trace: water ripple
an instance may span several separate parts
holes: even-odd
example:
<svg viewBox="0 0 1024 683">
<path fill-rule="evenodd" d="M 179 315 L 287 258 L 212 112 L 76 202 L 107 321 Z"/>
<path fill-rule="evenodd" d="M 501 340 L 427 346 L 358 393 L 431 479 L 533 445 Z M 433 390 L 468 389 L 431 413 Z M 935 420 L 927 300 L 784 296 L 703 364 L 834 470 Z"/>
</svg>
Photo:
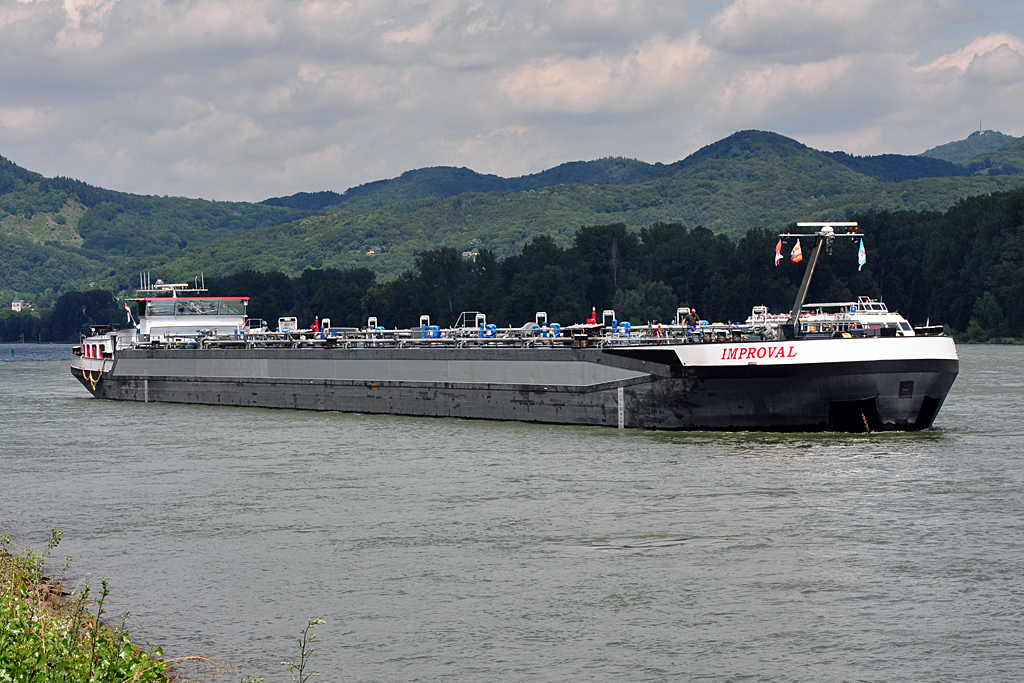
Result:
<svg viewBox="0 0 1024 683">
<path fill-rule="evenodd" d="M 918 434 L 816 435 L 625 432 L 604 429 L 93 401 L 66 370 L 65 349 L 19 349 L 0 365 L 1 460 L 0 529 L 37 546 L 52 526 L 66 530 L 59 554 L 75 555 L 71 580 L 82 581 L 86 572 L 111 579 L 113 612 L 131 610 L 138 637 L 163 644 L 170 655 L 198 654 L 239 666 L 242 674 L 287 682 L 280 660 L 294 658 L 294 636 L 309 617 L 324 616 L 312 664 L 327 680 L 406 681 L 467 680 L 606 681 L 1017 680 L 1024 661 L 1024 453 L 1020 416 L 1024 411 L 1024 348 L 960 346 L 963 369 L 933 431 Z"/>
</svg>

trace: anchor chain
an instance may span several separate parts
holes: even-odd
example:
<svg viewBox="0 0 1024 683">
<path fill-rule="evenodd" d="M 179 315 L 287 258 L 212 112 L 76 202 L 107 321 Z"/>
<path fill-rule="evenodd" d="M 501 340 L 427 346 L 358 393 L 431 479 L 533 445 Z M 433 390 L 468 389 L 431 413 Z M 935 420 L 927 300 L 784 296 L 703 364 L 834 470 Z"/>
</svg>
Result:
<svg viewBox="0 0 1024 683">
<path fill-rule="evenodd" d="M 107 359 L 104 358 L 101 364 L 101 368 L 96 373 L 95 380 L 93 377 L 92 371 L 86 370 L 83 365 L 82 371 L 83 376 L 90 384 L 92 390 L 95 391 L 97 386 L 103 377 L 103 373 Z"/>
</svg>

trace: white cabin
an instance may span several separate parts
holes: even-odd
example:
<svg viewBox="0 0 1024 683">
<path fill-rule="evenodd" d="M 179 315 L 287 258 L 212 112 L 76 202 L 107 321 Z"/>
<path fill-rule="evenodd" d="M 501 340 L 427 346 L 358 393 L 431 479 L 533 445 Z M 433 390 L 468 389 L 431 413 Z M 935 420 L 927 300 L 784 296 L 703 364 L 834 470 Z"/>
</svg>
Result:
<svg viewBox="0 0 1024 683">
<path fill-rule="evenodd" d="M 868 297 L 860 296 L 856 302 L 814 303 L 804 304 L 801 308 L 800 320 L 801 328 L 805 331 L 815 331 L 810 329 L 816 327 L 820 329 L 821 325 L 839 322 L 848 325 L 858 325 L 863 329 L 895 329 L 900 336 L 916 336 L 913 328 L 903 316 L 896 312 L 891 312 L 883 302 L 873 300 Z"/>
<path fill-rule="evenodd" d="M 217 336 L 238 335 L 245 329 L 247 316 L 245 311 L 250 297 L 207 297 L 197 296 L 179 297 L 144 297 L 135 299 L 138 306 L 138 334 L 154 339 L 166 338 L 170 336 L 193 336 L 197 334 L 212 334 Z"/>
</svg>

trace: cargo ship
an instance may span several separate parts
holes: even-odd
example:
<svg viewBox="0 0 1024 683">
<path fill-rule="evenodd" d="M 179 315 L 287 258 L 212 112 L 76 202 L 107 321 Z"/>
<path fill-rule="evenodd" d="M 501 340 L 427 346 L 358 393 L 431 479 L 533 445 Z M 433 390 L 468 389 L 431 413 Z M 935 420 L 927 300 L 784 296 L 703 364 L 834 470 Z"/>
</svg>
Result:
<svg viewBox="0 0 1024 683">
<path fill-rule="evenodd" d="M 465 312 L 452 327 L 440 328 L 423 315 L 418 328 L 386 329 L 371 317 L 363 328 L 332 327 L 329 319 L 314 327 L 300 329 L 295 318 L 281 318 L 275 327 L 247 316 L 248 297 L 210 297 L 201 285 L 140 282 L 137 324 L 127 330 L 96 325 L 74 350 L 71 371 L 95 397 L 104 399 L 497 420 L 667 430 L 836 431 L 850 432 L 909 431 L 930 428 L 959 371 L 955 343 L 937 327 L 913 328 L 904 318 L 869 299 L 833 304 L 803 304 L 816 260 L 849 223 L 804 223 L 816 232 L 794 236 L 816 240 L 792 312 L 777 317 L 758 306 L 744 323 L 714 324 L 692 319 L 689 308 L 681 306 L 670 324 L 629 325 L 607 310 L 583 323 L 562 327 L 538 311 L 534 320 L 518 328 L 498 328 L 481 312 Z"/>
</svg>

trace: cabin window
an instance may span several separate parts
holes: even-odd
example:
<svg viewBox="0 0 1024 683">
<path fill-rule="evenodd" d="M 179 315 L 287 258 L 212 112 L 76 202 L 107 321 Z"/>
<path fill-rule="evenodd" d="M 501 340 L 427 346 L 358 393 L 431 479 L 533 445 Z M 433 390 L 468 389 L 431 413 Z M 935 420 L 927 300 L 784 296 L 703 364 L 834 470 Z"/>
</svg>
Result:
<svg viewBox="0 0 1024 683">
<path fill-rule="evenodd" d="M 220 301 L 220 315 L 231 316 L 240 316 L 245 313 L 244 302 L 242 301 Z"/>
<path fill-rule="evenodd" d="M 196 300 L 190 301 L 177 300 L 175 303 L 175 315 L 181 316 L 184 315 L 217 315 L 219 308 L 219 302 L 215 301 Z"/>
<path fill-rule="evenodd" d="M 241 316 L 245 314 L 244 301 L 197 300 L 167 299 L 146 302 L 146 316 L 186 316 L 199 315 L 214 316 L 218 315 L 233 316 Z"/>
<path fill-rule="evenodd" d="M 174 315 L 175 309 L 175 301 L 171 299 L 166 300 L 150 301 L 146 303 L 146 314 L 149 316 L 170 316 Z"/>
</svg>

